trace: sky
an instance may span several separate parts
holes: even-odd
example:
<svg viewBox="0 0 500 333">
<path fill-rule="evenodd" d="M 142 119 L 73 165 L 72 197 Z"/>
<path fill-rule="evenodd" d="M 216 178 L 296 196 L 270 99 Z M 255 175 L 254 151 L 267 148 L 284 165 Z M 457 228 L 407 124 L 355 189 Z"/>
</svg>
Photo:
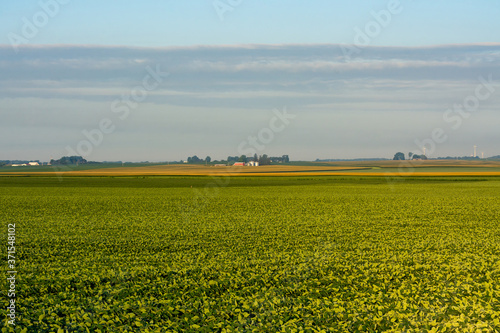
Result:
<svg viewBox="0 0 500 333">
<path fill-rule="evenodd" d="M 292 160 L 391 157 L 398 151 L 422 153 L 424 146 L 429 157 L 471 155 L 476 144 L 478 155 L 500 155 L 499 113 L 500 89 L 500 6 L 492 1 L 400 1 L 200 0 L 90 1 L 68 0 L 4 1 L 0 7 L 0 159 L 47 160 L 75 154 L 94 161 L 176 161 L 195 155 L 215 159 L 244 154 L 289 155 Z"/>
</svg>

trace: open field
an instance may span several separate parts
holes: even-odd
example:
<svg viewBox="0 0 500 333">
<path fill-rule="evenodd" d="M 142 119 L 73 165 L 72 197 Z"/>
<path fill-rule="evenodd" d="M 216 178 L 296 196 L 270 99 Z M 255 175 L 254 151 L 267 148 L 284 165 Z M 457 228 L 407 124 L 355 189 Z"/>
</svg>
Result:
<svg viewBox="0 0 500 333">
<path fill-rule="evenodd" d="M 0 174 L 21 173 L 53 173 L 51 174 L 72 171 L 81 171 L 97 169 L 104 169 L 121 167 L 123 165 L 116 163 L 88 163 L 90 164 L 85 164 L 66 166 L 52 166 L 46 165 L 40 166 L 18 167 L 6 166 L 0 167 Z M 159 165 L 152 163 L 124 163 L 125 167 L 130 168 L 149 166 L 149 167 Z"/>
<path fill-rule="evenodd" d="M 8 224 L 16 225 L 17 295 L 18 332 L 25 328 L 27 332 L 248 332 L 254 330 L 258 332 L 369 332 L 374 331 L 405 332 L 491 332 L 500 329 L 500 177 L 405 177 L 395 180 L 360 173 L 356 176 L 258 177 L 131 176 L 125 177 L 0 177 L 0 194 L 3 244 Z M 0 314 L 6 319 L 6 304 L 2 304 Z M 5 282 L 7 268 L 0 275 Z"/>
<path fill-rule="evenodd" d="M 365 176 L 387 177 L 402 176 L 500 176 L 500 161 L 466 161 L 444 160 L 430 160 L 428 161 L 369 161 L 353 162 L 309 163 L 312 165 L 275 165 L 255 167 L 238 167 L 228 166 L 220 167 L 201 165 L 185 165 L 181 164 L 167 165 L 142 165 L 126 166 L 107 165 L 101 168 L 94 165 L 90 168 L 86 166 L 72 167 L 44 167 L 43 172 L 36 169 L 18 169 L 14 171 L 11 167 L 7 173 L 0 169 L 0 175 L 48 175 L 71 176 L 150 176 L 154 175 L 167 176 L 181 175 L 202 176 L 292 176 L 301 175 L 305 176 L 326 175 L 357 176 L 361 173 Z"/>
</svg>

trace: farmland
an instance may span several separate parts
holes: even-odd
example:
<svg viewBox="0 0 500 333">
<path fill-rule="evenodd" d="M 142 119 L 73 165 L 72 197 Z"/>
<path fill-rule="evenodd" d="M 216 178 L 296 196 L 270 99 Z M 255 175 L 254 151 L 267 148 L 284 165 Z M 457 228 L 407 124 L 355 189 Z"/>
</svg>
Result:
<svg viewBox="0 0 500 333">
<path fill-rule="evenodd" d="M 14 332 L 218 332 L 335 332 L 400 331 L 419 332 L 500 331 L 500 178 L 492 176 L 398 177 L 367 176 L 361 171 L 355 176 L 324 176 L 318 175 L 275 177 L 248 176 L 228 177 L 221 174 L 209 177 L 180 174 L 176 176 L 150 176 L 144 173 L 106 177 L 94 170 L 89 170 L 95 177 L 55 176 L 0 177 L 3 230 L 1 234 L 5 245 L 7 224 L 16 224 L 18 267 L 17 325 Z M 5 300 L 0 310 L 4 321 L 7 304 Z"/>
<path fill-rule="evenodd" d="M 27 167 L 6 167 L 0 168 L 0 175 L 24 175 L 55 176 L 59 177 L 66 176 L 203 176 L 229 176 L 233 177 L 240 176 L 314 176 L 323 175 L 392 177 L 409 176 L 500 176 L 500 161 L 494 160 L 459 161 L 451 160 L 405 161 L 395 161 L 353 161 L 331 162 L 314 162 L 268 165 L 259 167 L 235 166 L 220 166 L 197 164 L 162 164 L 128 163 L 123 166 L 116 164 L 98 164 L 59 166 Z"/>
</svg>

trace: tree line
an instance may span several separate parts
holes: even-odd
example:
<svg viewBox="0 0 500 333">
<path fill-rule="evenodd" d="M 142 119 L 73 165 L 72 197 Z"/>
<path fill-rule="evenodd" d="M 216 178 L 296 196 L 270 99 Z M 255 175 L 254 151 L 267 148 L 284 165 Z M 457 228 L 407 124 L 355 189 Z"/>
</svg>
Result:
<svg viewBox="0 0 500 333">
<path fill-rule="evenodd" d="M 415 154 L 411 152 L 409 152 L 408 155 L 408 159 L 411 160 L 419 160 L 417 159 L 423 160 L 427 160 L 427 156 L 423 154 L 419 155 L 420 154 Z M 397 152 L 394 156 L 393 160 L 405 160 L 405 154 L 401 152 Z"/>
<path fill-rule="evenodd" d="M 269 165 L 273 163 L 289 163 L 290 161 L 288 155 L 283 155 L 280 157 L 271 157 L 266 154 L 260 155 L 254 154 L 254 156 L 248 157 L 246 155 L 236 156 L 228 156 L 226 160 L 219 160 L 213 161 L 209 155 L 203 159 L 195 155 L 187 158 L 187 163 L 192 164 L 206 164 L 211 163 L 232 164 L 238 162 L 248 163 L 252 161 L 257 162 L 261 165 Z"/>
<path fill-rule="evenodd" d="M 87 164 L 88 162 L 87 160 L 80 156 L 63 156 L 63 157 L 57 160 L 51 159 L 50 162 L 51 165 L 70 165 L 83 164 Z"/>
</svg>

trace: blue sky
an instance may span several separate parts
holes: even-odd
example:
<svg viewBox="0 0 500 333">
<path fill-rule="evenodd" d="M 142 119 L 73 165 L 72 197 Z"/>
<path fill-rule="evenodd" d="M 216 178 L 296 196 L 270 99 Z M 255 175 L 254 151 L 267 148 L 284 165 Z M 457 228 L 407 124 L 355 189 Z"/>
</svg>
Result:
<svg viewBox="0 0 500 333">
<path fill-rule="evenodd" d="M 138 1 L 66 0 L 64 4 L 37 37 L 29 41 L 35 44 L 78 44 L 156 46 L 241 44 L 258 43 L 270 44 L 283 43 L 352 43 L 355 34 L 353 28 L 357 26 L 362 28 L 373 18 L 370 13 L 386 9 L 391 1 L 346 1 L 318 0 L 314 1 L 292 0 L 233 0 L 236 6 L 229 5 L 229 0 L 220 0 L 233 9 L 223 15 L 224 20 L 219 19 L 213 0 L 154 0 Z M 408 1 L 402 0 L 395 3 L 400 3 L 401 13 L 393 16 L 391 23 L 380 36 L 372 40 L 372 45 L 398 46 L 414 46 L 459 43 L 499 42 L 500 20 L 500 5 L 492 1 Z M 19 32 L 23 26 L 22 17 L 31 19 L 41 9 L 40 0 L 2 1 L 0 17 L 1 44 L 9 42 L 5 32 Z M 51 0 L 41 1 L 49 4 Z"/>
<path fill-rule="evenodd" d="M 194 155 L 218 158 L 239 154 L 252 138 L 262 136 L 257 153 L 273 155 L 289 154 L 292 159 L 390 157 L 397 151 L 416 152 L 425 144 L 429 156 L 468 155 L 475 144 L 489 156 L 499 154 L 500 50 L 500 6 L 491 2 L 453 1 L 298 1 L 220 0 L 218 13 L 213 0 L 167 1 L 113 1 L 44 0 L 3 2 L 0 6 L 0 159 L 47 159 L 66 155 L 80 147 L 88 160 L 179 160 Z M 285 111 L 294 116 L 282 131 L 274 131 L 270 140 L 264 138 L 278 110 Z M 154 83 L 151 72 L 167 73 L 140 101 L 125 103 L 122 98 L 141 91 L 136 88 Z M 103 120 L 110 120 L 113 130 L 93 137 Z M 442 130 L 441 138 L 436 137 L 436 130 Z M 119 110 L 128 110 L 125 118 Z"/>
</svg>

